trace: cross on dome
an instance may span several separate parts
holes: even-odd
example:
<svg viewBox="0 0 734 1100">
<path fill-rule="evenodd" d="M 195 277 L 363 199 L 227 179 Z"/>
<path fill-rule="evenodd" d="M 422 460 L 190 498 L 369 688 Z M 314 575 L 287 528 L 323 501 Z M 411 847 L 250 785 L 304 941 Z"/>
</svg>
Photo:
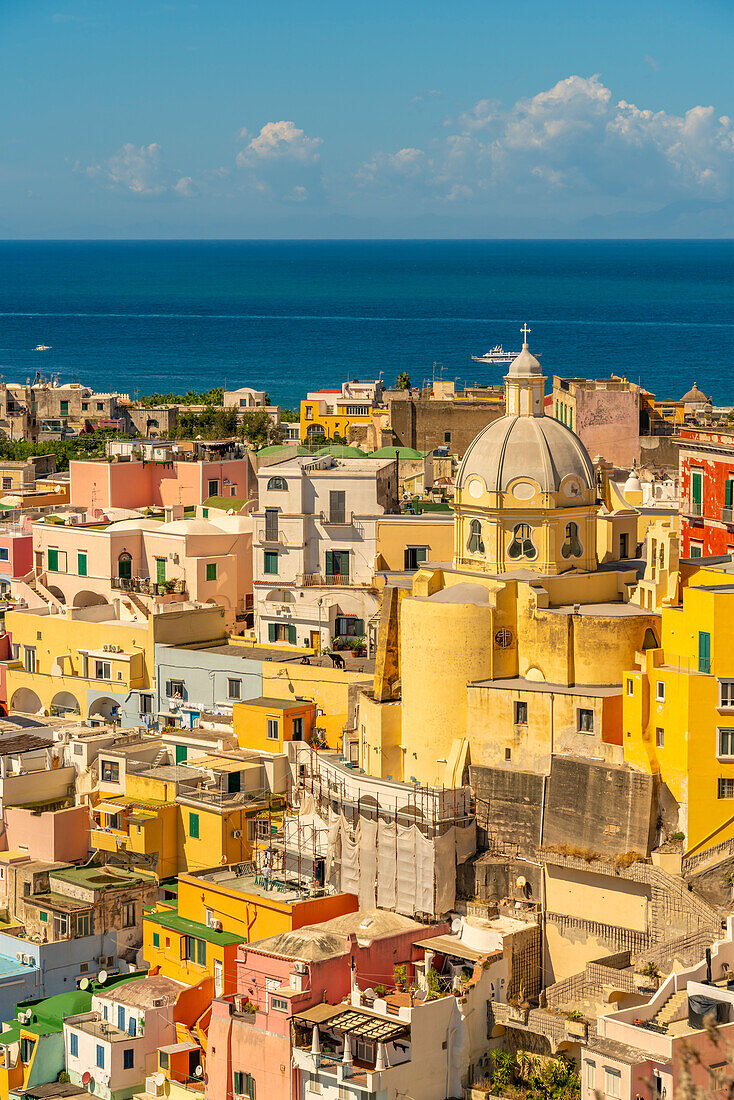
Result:
<svg viewBox="0 0 734 1100">
<path fill-rule="evenodd" d="M 520 330 L 523 335 L 523 343 L 526 347 L 528 343 L 527 337 L 528 333 L 532 331 L 528 326 L 526 322 Z"/>
</svg>

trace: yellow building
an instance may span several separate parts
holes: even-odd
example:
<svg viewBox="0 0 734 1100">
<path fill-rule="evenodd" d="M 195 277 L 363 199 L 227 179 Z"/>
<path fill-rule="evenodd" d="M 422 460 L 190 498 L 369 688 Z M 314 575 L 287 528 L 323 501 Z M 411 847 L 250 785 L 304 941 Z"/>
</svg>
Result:
<svg viewBox="0 0 734 1100">
<path fill-rule="evenodd" d="M 339 389 L 325 389 L 309 393 L 300 406 L 300 428 L 301 442 L 305 443 L 312 439 L 323 437 L 328 440 L 333 440 L 337 437 L 345 441 L 352 425 L 365 427 L 371 424 L 374 404 L 374 397 L 378 387 L 375 383 L 346 383 Z"/>
<path fill-rule="evenodd" d="M 734 569 L 729 562 L 696 568 L 682 589 L 680 602 L 663 604 L 661 647 L 647 652 L 642 669 L 630 668 L 625 677 L 623 722 L 625 759 L 632 765 L 658 776 L 669 796 L 665 805 L 669 829 L 684 833 L 686 850 L 690 855 L 734 837 Z"/>
<path fill-rule="evenodd" d="M 360 762 L 374 774 L 438 785 L 460 783 L 467 762 L 545 773 L 549 759 L 562 743 L 590 758 L 621 761 L 619 701 L 623 671 L 634 664 L 637 653 L 659 644 L 659 616 L 629 601 L 638 576 L 629 559 L 634 551 L 623 535 L 636 525 L 634 512 L 600 517 L 596 472 L 580 439 L 559 421 L 545 415 L 544 376 L 526 341 L 505 378 L 507 415 L 486 426 L 467 449 L 456 476 L 452 564 L 426 564 L 420 567 L 392 625 L 383 610 L 381 630 L 393 633 L 400 703 L 378 668 L 373 692 L 361 695 L 359 719 Z M 564 736 L 558 741 L 533 735 L 555 714 Z"/>
<path fill-rule="evenodd" d="M 446 562 L 451 560 L 453 555 L 453 515 L 449 512 L 425 512 L 418 515 L 399 514 L 382 516 L 376 521 L 376 572 L 390 572 L 413 571 L 427 562 Z"/>
<path fill-rule="evenodd" d="M 283 752 L 286 744 L 292 741 L 310 742 L 314 723 L 315 708 L 313 703 L 306 703 L 301 700 L 291 700 L 264 697 L 233 704 L 233 729 L 241 748 L 272 753 Z"/>
<path fill-rule="evenodd" d="M 235 963 L 237 944 L 251 942 L 357 910 L 358 904 L 355 895 L 342 893 L 310 897 L 307 889 L 299 887 L 266 890 L 261 879 L 249 866 L 219 867 L 193 874 L 183 874 L 179 877 L 177 904 L 159 903 L 156 909 L 145 914 L 143 920 L 143 956 L 150 967 L 159 966 L 164 975 L 193 985 L 209 974 L 214 980 L 216 996 L 234 993 L 236 984 Z"/>
<path fill-rule="evenodd" d="M 6 627 L 13 639 L 13 659 L 6 662 L 6 686 L 10 713 L 73 715 L 105 721 L 116 716 L 124 725 L 140 725 L 151 711 L 155 664 L 154 644 L 179 641 L 184 631 L 188 641 L 207 640 L 221 631 L 223 608 L 206 605 L 172 605 L 137 619 L 125 618 L 119 604 L 102 603 L 84 607 L 19 609 L 6 613 Z"/>
</svg>

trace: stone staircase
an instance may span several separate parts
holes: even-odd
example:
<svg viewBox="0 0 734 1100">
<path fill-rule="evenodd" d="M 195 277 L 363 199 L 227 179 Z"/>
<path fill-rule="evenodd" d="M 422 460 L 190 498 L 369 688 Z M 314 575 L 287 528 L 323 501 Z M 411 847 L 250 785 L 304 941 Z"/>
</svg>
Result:
<svg viewBox="0 0 734 1100">
<path fill-rule="evenodd" d="M 672 1021 L 681 1017 L 681 1009 L 687 999 L 687 990 L 683 989 L 673 993 L 661 1007 L 651 1021 L 653 1023 L 662 1028 L 667 1027 Z"/>
</svg>

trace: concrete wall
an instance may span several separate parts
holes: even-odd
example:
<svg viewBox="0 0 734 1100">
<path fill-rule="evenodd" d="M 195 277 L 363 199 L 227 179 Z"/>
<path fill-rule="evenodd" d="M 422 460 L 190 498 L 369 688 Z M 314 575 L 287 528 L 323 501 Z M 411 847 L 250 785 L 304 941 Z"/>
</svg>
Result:
<svg viewBox="0 0 734 1100">
<path fill-rule="evenodd" d="M 386 396 L 390 413 L 390 421 L 396 445 L 423 450 L 447 447 L 450 453 L 462 457 L 469 445 L 484 427 L 504 414 L 504 402 L 474 401 L 468 399 L 446 400 L 436 400 L 413 393 L 398 394 L 390 392 Z M 450 441 L 446 441 L 446 432 L 450 433 Z"/>
<path fill-rule="evenodd" d="M 88 807 L 80 805 L 52 812 L 38 813 L 18 807 L 5 807 L 3 811 L 7 849 L 27 852 L 29 858 L 53 862 L 71 862 L 85 859 L 89 851 L 90 820 Z"/>
<path fill-rule="evenodd" d="M 228 679 L 238 679 L 241 683 L 241 700 L 257 698 L 263 695 L 262 661 L 247 658 L 248 650 L 243 647 L 241 656 L 219 653 L 205 649 L 188 649 L 167 645 L 155 645 L 156 680 L 156 712 L 169 713 L 169 704 L 165 693 L 166 681 L 172 679 L 183 680 L 185 684 L 184 702 L 212 714 L 231 714 L 233 701 L 228 698 Z"/>
</svg>

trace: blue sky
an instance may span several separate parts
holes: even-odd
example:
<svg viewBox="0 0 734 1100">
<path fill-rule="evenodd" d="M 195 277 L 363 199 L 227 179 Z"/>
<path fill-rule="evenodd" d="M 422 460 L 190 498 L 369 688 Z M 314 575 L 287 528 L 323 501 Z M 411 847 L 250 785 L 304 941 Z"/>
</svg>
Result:
<svg viewBox="0 0 734 1100">
<path fill-rule="evenodd" d="M 611 0 L 485 0 L 362 2 L 254 0 L 204 0 L 194 3 L 147 0 L 0 0 L 0 238 L 379 236 L 734 236 L 734 91 L 730 59 L 734 14 L 730 0 Z"/>
</svg>

